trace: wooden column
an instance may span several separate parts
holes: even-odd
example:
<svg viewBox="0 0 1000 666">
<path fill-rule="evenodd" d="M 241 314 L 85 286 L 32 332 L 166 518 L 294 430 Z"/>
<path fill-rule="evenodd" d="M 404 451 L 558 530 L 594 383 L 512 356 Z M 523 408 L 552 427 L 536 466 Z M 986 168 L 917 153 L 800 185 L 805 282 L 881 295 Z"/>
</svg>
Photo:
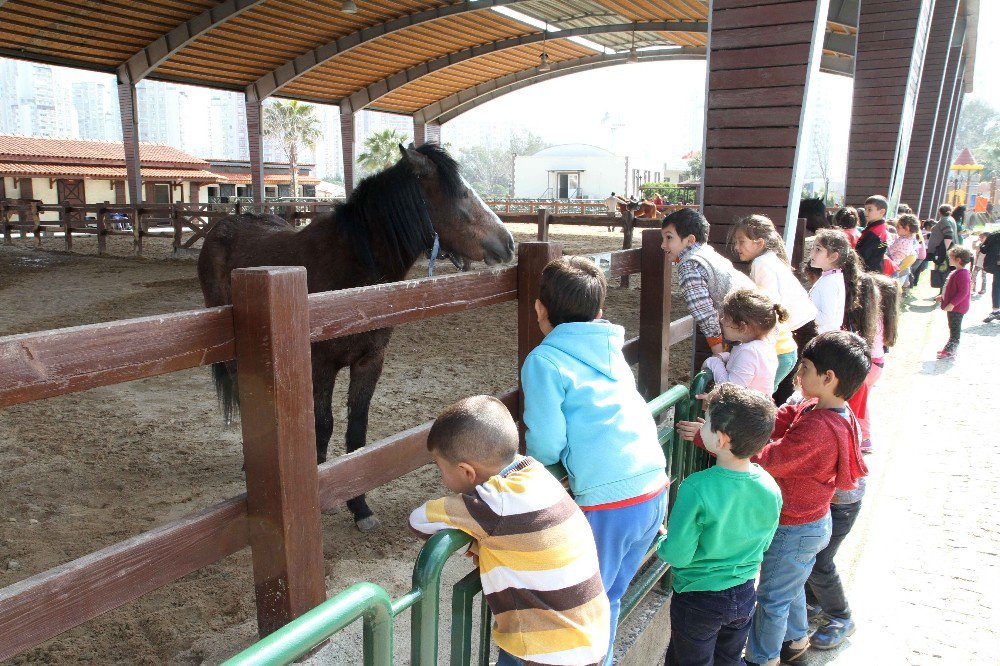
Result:
<svg viewBox="0 0 1000 666">
<path fill-rule="evenodd" d="M 344 180 L 345 194 L 349 197 L 353 191 L 355 184 L 355 116 L 353 112 L 344 112 L 342 109 L 341 117 L 341 141 L 344 171 Z"/>
<path fill-rule="evenodd" d="M 928 197 L 926 218 L 936 217 L 937 208 L 943 202 L 941 197 L 944 182 L 948 174 L 950 157 L 949 146 L 950 135 L 957 113 L 958 103 L 962 96 L 965 61 L 964 54 L 964 41 L 956 45 L 953 40 L 951 58 L 945 82 L 947 105 L 942 100 L 942 108 L 937 120 L 937 128 L 931 154 L 931 169 L 933 169 L 933 179 L 929 179 L 925 196 Z M 960 32 L 956 30 L 956 38 Z M 960 31 L 964 38 L 964 30 Z"/>
<path fill-rule="evenodd" d="M 249 540 L 252 552 L 259 632 L 262 638 L 325 600 L 323 552 L 317 477 L 308 316 L 306 270 L 301 267 L 261 267 L 235 270 L 232 277 L 233 313 L 247 491 Z"/>
<path fill-rule="evenodd" d="M 638 368 L 637 387 L 647 402 L 669 389 L 671 303 L 672 265 L 661 248 L 662 237 L 660 230 L 646 229 L 641 232 L 641 275 Z"/>
<path fill-rule="evenodd" d="M 414 144 L 418 146 L 429 143 L 441 144 L 441 125 L 434 121 L 425 123 L 414 120 Z"/>
<path fill-rule="evenodd" d="M 932 145 L 938 116 L 949 102 L 949 96 L 943 94 L 952 40 L 958 14 L 958 0 L 936 0 L 931 21 L 931 37 L 928 41 L 914 119 L 901 196 L 901 201 L 910 205 L 918 217 L 926 214 L 927 206 L 922 197 L 930 171 L 932 179 L 937 172 L 929 169 Z"/>
<path fill-rule="evenodd" d="M 794 235 L 802 181 L 809 157 L 808 122 L 809 87 L 818 72 L 829 4 L 829 0 L 802 0 L 777 4 L 769 0 L 713 0 L 709 28 L 708 79 L 702 208 L 712 225 L 710 239 L 720 250 L 738 216 L 761 212 L 772 219 L 781 234 Z"/>
<path fill-rule="evenodd" d="M 548 241 L 549 229 L 549 220 L 550 214 L 548 208 L 544 207 L 539 207 L 537 210 L 537 232 L 536 237 L 538 242 L 544 242 Z"/>
<path fill-rule="evenodd" d="M 249 147 L 251 181 L 253 190 L 253 198 L 255 203 L 262 204 L 264 200 L 263 138 L 263 114 L 261 101 L 245 93 L 247 132 Z"/>
<path fill-rule="evenodd" d="M 890 203 L 889 215 L 894 215 L 900 196 L 926 49 L 934 0 L 865 0 L 860 7 L 854 82 L 854 93 L 846 181 L 846 204 L 861 205 L 868 196 L 879 194 L 886 195 Z"/>
<path fill-rule="evenodd" d="M 538 298 L 541 273 L 546 265 L 551 261 L 562 256 L 562 244 L 547 242 L 523 242 L 518 244 L 518 260 L 517 264 L 518 286 L 518 374 L 520 379 L 520 370 L 527 355 L 544 337 L 538 325 L 533 303 Z M 519 390 L 518 420 L 523 416 L 524 406 L 523 390 Z"/>
<path fill-rule="evenodd" d="M 123 143 L 125 156 L 126 176 L 126 183 L 130 204 L 137 205 L 143 202 L 140 152 L 139 145 L 139 122 L 136 87 L 133 82 L 119 78 L 118 85 L 118 95 L 123 135 Z"/>
</svg>

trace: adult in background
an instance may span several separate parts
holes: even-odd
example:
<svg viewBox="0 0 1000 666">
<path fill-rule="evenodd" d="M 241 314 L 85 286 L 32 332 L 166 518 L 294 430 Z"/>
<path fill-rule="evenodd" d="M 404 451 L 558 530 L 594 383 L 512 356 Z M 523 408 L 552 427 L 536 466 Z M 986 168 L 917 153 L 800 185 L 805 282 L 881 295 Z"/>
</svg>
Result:
<svg viewBox="0 0 1000 666">
<path fill-rule="evenodd" d="M 992 312 L 983 320 L 987 323 L 1000 320 L 1000 231 L 994 231 L 987 236 L 980 249 L 984 256 L 983 270 L 992 275 Z"/>
<path fill-rule="evenodd" d="M 942 204 L 939 208 L 939 219 L 932 229 L 927 238 L 927 258 L 936 265 L 932 273 L 931 286 L 943 289 L 944 283 L 950 268 L 948 263 L 947 252 L 951 245 L 958 242 L 958 234 L 956 222 L 952 216 L 953 208 L 947 204 Z"/>
<path fill-rule="evenodd" d="M 608 198 L 604 200 L 607 209 L 606 213 L 609 218 L 613 219 L 616 217 L 618 210 L 618 205 L 623 202 L 616 194 L 614 191 Z M 608 232 L 612 231 L 613 227 L 611 222 L 608 223 Z"/>
</svg>

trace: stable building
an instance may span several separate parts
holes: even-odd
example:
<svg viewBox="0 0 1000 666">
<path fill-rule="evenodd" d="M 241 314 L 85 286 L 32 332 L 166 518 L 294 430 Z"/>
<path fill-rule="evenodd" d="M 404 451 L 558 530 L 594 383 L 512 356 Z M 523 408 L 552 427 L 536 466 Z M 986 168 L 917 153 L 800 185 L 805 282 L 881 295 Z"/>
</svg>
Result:
<svg viewBox="0 0 1000 666">
<path fill-rule="evenodd" d="M 132 203 L 128 194 L 124 147 L 122 143 L 90 140 L 0 135 L 0 199 L 34 199 L 46 204 L 79 205 L 101 203 L 124 205 Z M 148 203 L 205 203 L 209 200 L 205 187 L 226 181 L 224 177 L 210 171 L 208 162 L 167 145 L 140 143 L 139 148 L 141 157 L 144 200 Z"/>
<path fill-rule="evenodd" d="M 542 149 L 531 155 L 515 157 L 514 198 L 547 199 L 604 199 L 612 192 L 626 196 L 634 194 L 638 197 L 641 185 L 648 182 L 659 182 L 663 174 L 663 164 L 639 160 L 617 155 L 610 151 L 593 145 L 575 143 L 557 145 Z"/>
<path fill-rule="evenodd" d="M 209 170 L 222 178 L 220 184 L 208 186 L 208 202 L 213 203 L 227 203 L 232 197 L 249 198 L 254 197 L 252 181 L 251 166 L 249 160 L 229 160 L 208 158 Z M 295 198 L 291 190 L 290 163 L 272 162 L 264 162 L 264 199 Z M 297 164 L 297 182 L 299 190 L 298 198 L 317 198 L 317 185 L 322 181 L 314 175 L 315 163 Z"/>
</svg>

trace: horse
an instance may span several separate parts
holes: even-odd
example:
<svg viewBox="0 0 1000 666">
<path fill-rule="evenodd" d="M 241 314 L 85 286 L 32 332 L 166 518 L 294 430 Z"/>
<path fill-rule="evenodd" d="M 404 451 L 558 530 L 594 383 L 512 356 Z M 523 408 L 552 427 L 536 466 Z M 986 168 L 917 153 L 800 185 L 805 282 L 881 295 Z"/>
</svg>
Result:
<svg viewBox="0 0 1000 666">
<path fill-rule="evenodd" d="M 222 218 L 206 236 L 198 261 L 198 274 L 207 308 L 232 303 L 230 275 L 235 268 L 269 265 L 305 266 L 309 293 L 343 289 L 402 280 L 420 256 L 429 251 L 445 253 L 454 259 L 484 261 L 489 265 L 509 262 L 514 256 L 514 239 L 498 217 L 465 182 L 454 159 L 443 149 L 433 144 L 407 148 L 400 144 L 401 159 L 393 166 L 361 181 L 347 201 L 298 230 L 276 215 L 234 215 Z M 332 395 L 338 371 L 349 367 L 348 418 L 345 443 L 348 454 L 362 447 L 366 442 L 370 402 L 381 372 L 392 328 L 385 328 L 311 344 L 317 463 L 325 462 L 333 427 Z M 238 408 L 237 368 L 234 361 L 214 364 L 212 369 L 224 418 L 229 424 Z M 346 502 L 358 529 L 367 533 L 379 524 L 362 495 Z"/>
<path fill-rule="evenodd" d="M 821 199 L 817 198 L 801 199 L 797 217 L 806 219 L 806 231 L 813 232 L 823 228 L 828 228 L 832 226 L 832 221 L 826 210 L 825 202 Z"/>
<path fill-rule="evenodd" d="M 650 219 L 657 219 L 659 216 L 656 206 L 652 201 L 640 201 L 636 202 L 622 202 L 617 205 L 623 217 L 627 209 L 633 211 L 633 217 L 637 219 L 641 218 Z"/>
</svg>

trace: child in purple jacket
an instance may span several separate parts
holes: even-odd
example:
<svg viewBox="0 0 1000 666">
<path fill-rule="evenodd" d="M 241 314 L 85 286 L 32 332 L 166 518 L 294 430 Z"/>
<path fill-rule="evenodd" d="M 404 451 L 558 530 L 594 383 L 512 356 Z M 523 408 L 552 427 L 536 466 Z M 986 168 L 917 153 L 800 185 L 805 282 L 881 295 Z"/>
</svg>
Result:
<svg viewBox="0 0 1000 666">
<path fill-rule="evenodd" d="M 940 302 L 942 308 L 947 313 L 950 336 L 946 346 L 936 355 L 940 359 L 954 358 L 960 340 L 962 317 L 969 311 L 971 295 L 971 275 L 968 267 L 973 259 L 972 251 L 959 245 L 955 245 L 948 250 L 949 264 L 955 268 L 948 277 L 942 294 L 934 299 Z"/>
</svg>

